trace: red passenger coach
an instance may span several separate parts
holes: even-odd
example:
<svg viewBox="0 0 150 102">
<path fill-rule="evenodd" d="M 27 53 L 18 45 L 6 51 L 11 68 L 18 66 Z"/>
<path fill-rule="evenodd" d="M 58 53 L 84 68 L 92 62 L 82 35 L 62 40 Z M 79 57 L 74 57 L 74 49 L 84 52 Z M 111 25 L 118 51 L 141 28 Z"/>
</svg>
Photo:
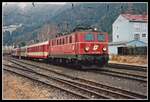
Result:
<svg viewBox="0 0 150 102">
<path fill-rule="evenodd" d="M 44 42 L 36 44 L 31 45 L 27 47 L 27 56 L 30 58 L 37 58 L 41 59 L 48 58 L 48 53 L 49 49 L 48 51 L 49 47 L 49 41 L 45 41 L 47 42 Z"/>
<path fill-rule="evenodd" d="M 14 57 L 18 57 L 18 59 L 21 53 L 20 52 L 20 48 L 16 48 L 12 50 L 12 56 Z"/>
</svg>

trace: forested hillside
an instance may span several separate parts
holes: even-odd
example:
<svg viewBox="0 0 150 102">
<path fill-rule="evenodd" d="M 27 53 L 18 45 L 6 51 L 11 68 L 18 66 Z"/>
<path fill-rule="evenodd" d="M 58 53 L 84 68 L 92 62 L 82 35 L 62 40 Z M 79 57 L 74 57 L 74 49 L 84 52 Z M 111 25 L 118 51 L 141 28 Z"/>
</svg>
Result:
<svg viewBox="0 0 150 102">
<path fill-rule="evenodd" d="M 145 3 L 135 3 L 131 4 L 123 3 L 72 3 L 68 3 L 64 5 L 58 5 L 38 4 L 34 5 L 36 6 L 28 5 L 24 11 L 23 11 L 16 6 L 12 5 L 13 6 L 4 6 L 3 9 L 3 26 L 22 24 L 22 27 L 18 28 L 17 29 L 17 30 L 12 32 L 12 35 L 8 32 L 4 32 L 3 35 L 3 43 L 9 45 L 13 43 L 17 44 L 22 43 L 29 44 L 30 41 L 32 43 L 44 41 L 51 38 L 55 37 L 55 36 L 58 32 L 62 32 L 71 31 L 77 26 L 79 25 L 88 26 L 95 26 L 102 30 L 103 31 L 108 32 L 111 37 L 112 29 L 112 24 L 119 15 L 121 13 L 127 12 L 128 10 L 132 11 L 132 13 L 137 14 L 143 14 L 147 9 L 147 4 Z"/>
</svg>

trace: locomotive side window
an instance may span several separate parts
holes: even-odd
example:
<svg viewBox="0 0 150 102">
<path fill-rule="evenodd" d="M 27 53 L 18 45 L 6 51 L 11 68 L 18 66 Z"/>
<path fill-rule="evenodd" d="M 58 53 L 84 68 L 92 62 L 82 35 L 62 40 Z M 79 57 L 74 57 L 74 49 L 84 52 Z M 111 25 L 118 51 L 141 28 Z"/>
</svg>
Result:
<svg viewBox="0 0 150 102">
<path fill-rule="evenodd" d="M 54 40 L 52 40 L 52 47 L 54 44 Z"/>
<path fill-rule="evenodd" d="M 70 36 L 69 39 L 69 43 L 72 43 L 72 36 Z"/>
<path fill-rule="evenodd" d="M 103 34 L 98 34 L 98 41 L 105 41 L 105 35 Z"/>
<path fill-rule="evenodd" d="M 57 40 L 57 46 L 58 44 L 58 38 Z"/>
<path fill-rule="evenodd" d="M 66 37 L 66 45 L 68 42 L 68 37 Z"/>
<path fill-rule="evenodd" d="M 63 37 L 63 44 L 65 44 L 65 39 Z"/>
<path fill-rule="evenodd" d="M 62 38 L 60 38 L 60 46 L 62 43 Z"/>
<path fill-rule="evenodd" d="M 59 45 L 61 45 L 61 38 L 59 41 Z"/>
<path fill-rule="evenodd" d="M 85 40 L 88 41 L 94 40 L 94 35 L 92 34 L 86 34 L 85 36 Z"/>
<path fill-rule="evenodd" d="M 56 38 L 54 41 L 54 45 L 58 45 L 56 43 Z"/>
</svg>

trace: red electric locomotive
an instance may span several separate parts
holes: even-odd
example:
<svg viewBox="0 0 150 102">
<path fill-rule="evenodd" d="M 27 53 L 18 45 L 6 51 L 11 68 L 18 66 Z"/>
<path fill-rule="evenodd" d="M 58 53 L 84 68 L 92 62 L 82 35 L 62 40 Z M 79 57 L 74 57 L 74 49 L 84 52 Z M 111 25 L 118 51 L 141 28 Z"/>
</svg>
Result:
<svg viewBox="0 0 150 102">
<path fill-rule="evenodd" d="M 71 63 L 82 66 L 91 66 L 93 65 L 102 66 L 108 63 L 108 34 L 104 32 L 92 31 L 77 31 L 67 35 L 66 35 L 50 40 L 49 59 L 58 63 L 59 62 L 67 63 L 67 64 Z"/>
</svg>

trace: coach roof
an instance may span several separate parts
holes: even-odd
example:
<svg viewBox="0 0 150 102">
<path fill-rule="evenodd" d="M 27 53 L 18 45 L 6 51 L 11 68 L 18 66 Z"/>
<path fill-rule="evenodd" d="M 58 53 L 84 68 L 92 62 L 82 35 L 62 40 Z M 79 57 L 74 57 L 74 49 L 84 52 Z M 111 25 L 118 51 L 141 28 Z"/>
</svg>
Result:
<svg viewBox="0 0 150 102">
<path fill-rule="evenodd" d="M 33 47 L 38 46 L 45 45 L 49 43 L 49 41 L 44 41 L 46 42 L 43 42 L 35 44 L 30 45 L 27 47 Z"/>
</svg>

